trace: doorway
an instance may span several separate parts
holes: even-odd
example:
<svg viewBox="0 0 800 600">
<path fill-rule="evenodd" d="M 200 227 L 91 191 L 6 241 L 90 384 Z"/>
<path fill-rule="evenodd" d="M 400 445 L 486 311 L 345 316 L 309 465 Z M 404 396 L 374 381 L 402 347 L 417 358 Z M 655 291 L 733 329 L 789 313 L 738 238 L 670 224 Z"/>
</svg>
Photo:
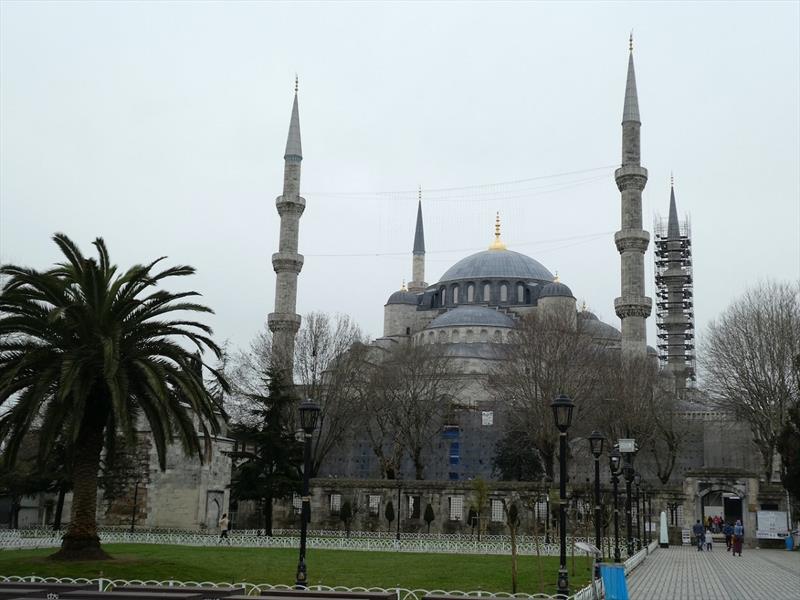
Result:
<svg viewBox="0 0 800 600">
<path fill-rule="evenodd" d="M 742 520 L 743 513 L 742 510 L 742 499 L 732 494 L 726 494 L 723 496 L 724 508 L 724 518 L 726 523 L 735 524 L 737 520 Z"/>
</svg>

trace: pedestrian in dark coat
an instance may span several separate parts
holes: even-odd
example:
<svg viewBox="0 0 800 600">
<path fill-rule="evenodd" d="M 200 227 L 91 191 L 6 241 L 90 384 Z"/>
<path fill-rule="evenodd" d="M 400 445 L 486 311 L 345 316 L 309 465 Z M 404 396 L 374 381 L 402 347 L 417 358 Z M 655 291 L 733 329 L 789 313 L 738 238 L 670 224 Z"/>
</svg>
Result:
<svg viewBox="0 0 800 600">
<path fill-rule="evenodd" d="M 731 551 L 732 544 L 733 530 L 734 530 L 733 526 L 729 523 L 725 523 L 723 529 L 723 533 L 725 537 L 727 551 Z"/>
<path fill-rule="evenodd" d="M 696 523 L 692 528 L 692 532 L 695 537 L 698 551 L 703 551 L 703 545 L 705 541 L 705 529 L 703 525 L 699 519 L 698 519 Z"/>
</svg>

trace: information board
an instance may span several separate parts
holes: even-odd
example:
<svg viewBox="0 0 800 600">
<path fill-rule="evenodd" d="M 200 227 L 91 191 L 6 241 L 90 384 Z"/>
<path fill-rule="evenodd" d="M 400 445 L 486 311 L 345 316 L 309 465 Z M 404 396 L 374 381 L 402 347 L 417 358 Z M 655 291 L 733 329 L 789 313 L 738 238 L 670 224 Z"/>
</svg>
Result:
<svg viewBox="0 0 800 600">
<path fill-rule="evenodd" d="M 757 511 L 757 528 L 756 537 L 760 539 L 781 539 L 788 536 L 787 520 L 787 516 L 786 512 L 780 511 Z"/>
</svg>

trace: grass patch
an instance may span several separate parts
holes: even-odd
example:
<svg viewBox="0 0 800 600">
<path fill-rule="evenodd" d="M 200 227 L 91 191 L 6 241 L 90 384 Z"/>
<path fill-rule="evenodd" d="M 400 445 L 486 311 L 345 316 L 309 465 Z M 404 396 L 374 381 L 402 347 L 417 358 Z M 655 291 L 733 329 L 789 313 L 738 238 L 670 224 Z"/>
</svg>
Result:
<svg viewBox="0 0 800 600">
<path fill-rule="evenodd" d="M 134 544 L 112 544 L 103 546 L 115 560 L 62 563 L 48 559 L 55 549 L 0 551 L 0 575 L 27 575 L 97 578 L 101 573 L 107 578 L 293 584 L 297 561 L 297 550 L 269 548 L 198 547 Z M 511 591 L 511 556 L 484 555 L 432 554 L 347 551 L 309 549 L 307 559 L 310 584 L 375 587 L 402 587 L 408 589 Z M 519 592 L 535 593 L 540 591 L 537 560 L 541 560 L 543 592 L 554 593 L 559 557 L 520 556 L 519 561 Z M 589 583 L 590 563 L 585 557 L 576 557 L 574 574 L 571 560 L 568 556 L 571 586 L 575 591 Z"/>
</svg>

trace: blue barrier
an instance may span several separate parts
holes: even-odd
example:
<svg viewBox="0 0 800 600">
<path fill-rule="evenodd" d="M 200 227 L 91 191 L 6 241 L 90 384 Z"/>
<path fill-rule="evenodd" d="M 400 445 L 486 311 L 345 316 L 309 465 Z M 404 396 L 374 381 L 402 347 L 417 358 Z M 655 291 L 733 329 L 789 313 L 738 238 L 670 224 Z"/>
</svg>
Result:
<svg viewBox="0 0 800 600">
<path fill-rule="evenodd" d="M 615 564 L 611 565 L 602 564 L 600 567 L 605 593 L 605 600 L 629 600 L 625 570 L 624 566 Z"/>
</svg>

